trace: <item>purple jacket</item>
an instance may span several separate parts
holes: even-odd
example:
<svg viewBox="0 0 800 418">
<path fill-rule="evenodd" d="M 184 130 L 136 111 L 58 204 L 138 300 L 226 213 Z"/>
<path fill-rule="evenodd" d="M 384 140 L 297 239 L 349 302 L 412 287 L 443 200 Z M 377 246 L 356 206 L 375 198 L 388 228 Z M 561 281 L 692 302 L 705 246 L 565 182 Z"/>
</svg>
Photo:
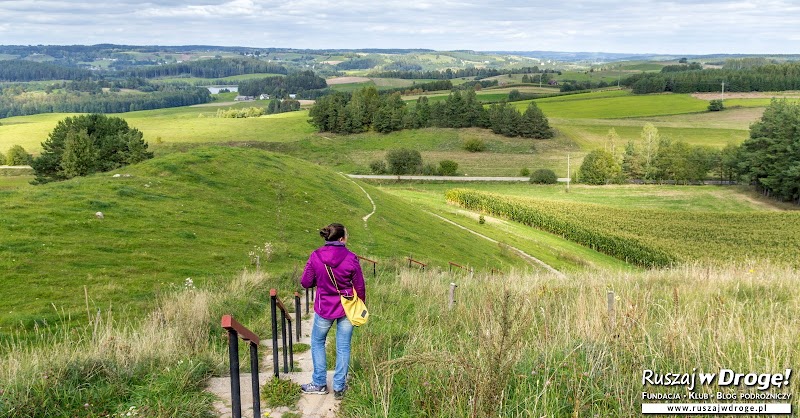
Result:
<svg viewBox="0 0 800 418">
<path fill-rule="evenodd" d="M 341 318 L 346 315 L 340 301 L 340 296 L 330 279 L 325 268 L 326 264 L 331 267 L 339 289 L 344 296 L 353 296 L 353 289 L 366 304 L 365 284 L 360 264 L 355 254 L 348 250 L 344 244 L 338 241 L 328 242 L 323 246 L 312 252 L 305 267 L 301 280 L 301 285 L 305 288 L 317 287 L 314 305 L 314 311 L 323 318 L 330 320 Z"/>
</svg>

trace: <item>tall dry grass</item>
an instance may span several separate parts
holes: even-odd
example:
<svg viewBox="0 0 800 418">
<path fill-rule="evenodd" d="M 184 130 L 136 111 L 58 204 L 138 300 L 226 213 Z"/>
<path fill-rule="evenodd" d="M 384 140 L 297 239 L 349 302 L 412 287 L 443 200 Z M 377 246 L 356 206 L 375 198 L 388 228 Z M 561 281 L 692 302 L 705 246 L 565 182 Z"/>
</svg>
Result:
<svg viewBox="0 0 800 418">
<path fill-rule="evenodd" d="M 198 289 L 189 281 L 183 286 L 163 294 L 155 310 L 145 319 L 138 321 L 116 321 L 111 313 L 97 313 L 85 326 L 77 328 L 67 325 L 35 330 L 34 337 L 13 341 L 2 348 L 0 359 L 0 416 L 19 417 L 42 416 L 112 416 L 133 411 L 142 416 L 208 416 L 211 410 L 211 398 L 202 392 L 204 380 L 217 370 L 221 370 L 226 357 L 224 345 L 215 340 L 220 334 L 219 321 L 221 313 L 230 313 L 235 301 L 245 305 L 252 302 L 254 292 L 263 292 L 267 277 L 264 273 L 244 272 L 221 289 Z"/>
<path fill-rule="evenodd" d="M 502 277 L 470 276 L 453 277 L 445 273 L 402 272 L 397 279 L 384 279 L 370 287 L 372 321 L 357 333 L 353 357 L 362 370 L 356 373 L 354 396 L 344 409 L 346 416 L 434 416 L 438 417 L 531 416 L 640 416 L 643 369 L 680 373 L 696 371 L 717 372 L 724 367 L 743 373 L 781 373 L 800 359 L 800 273 L 794 269 L 749 263 L 719 267 L 691 265 L 673 269 L 635 273 L 585 273 L 562 278 L 546 274 L 510 274 Z M 448 312 L 446 299 L 451 279 L 459 283 L 456 308 Z M 748 389 L 709 387 L 698 387 L 695 392 L 744 391 Z M 648 388 L 653 392 L 685 392 L 685 388 Z M 608 311 L 607 292 L 615 294 L 613 314 Z M 785 389 L 798 396 L 797 384 Z"/>
</svg>

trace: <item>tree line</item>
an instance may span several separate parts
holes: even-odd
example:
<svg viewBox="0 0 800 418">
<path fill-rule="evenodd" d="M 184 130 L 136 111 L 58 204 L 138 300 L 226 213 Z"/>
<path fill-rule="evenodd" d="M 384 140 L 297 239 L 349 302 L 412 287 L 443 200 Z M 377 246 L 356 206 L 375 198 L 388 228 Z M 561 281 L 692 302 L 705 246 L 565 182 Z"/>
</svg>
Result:
<svg viewBox="0 0 800 418">
<path fill-rule="evenodd" d="M 0 67 L 0 81 L 19 82 L 54 80 L 88 80 L 94 78 L 98 75 L 89 70 L 47 63 L 43 63 L 24 60 L 5 60 Z"/>
<path fill-rule="evenodd" d="M 185 106 L 210 102 L 211 96 L 207 89 L 202 88 L 178 89 L 172 86 L 162 86 L 156 91 L 146 94 L 69 92 L 59 92 L 42 96 L 27 97 L 20 95 L 15 96 L 0 94 L 0 118 L 45 113 L 119 113 L 133 111 Z"/>
<path fill-rule="evenodd" d="M 248 80 L 239 81 L 238 90 L 239 94 L 249 96 L 257 96 L 261 94 L 268 94 L 272 96 L 285 97 L 291 94 L 297 94 L 302 97 L 307 98 L 312 98 L 321 94 L 321 90 L 327 89 L 327 84 L 324 78 L 317 76 L 313 71 L 308 70 L 289 74 L 285 76 L 277 76 Z M 312 91 L 317 91 L 318 95 L 313 95 L 303 94 Z"/>
<path fill-rule="evenodd" d="M 453 69 L 421 71 L 423 70 L 408 70 L 378 71 L 370 73 L 368 77 L 409 79 L 425 79 L 448 80 L 456 78 L 473 77 L 480 79 L 507 74 L 530 74 L 543 72 L 546 73 L 556 72 L 552 70 L 546 70 L 542 71 L 537 67 L 525 67 L 514 69 L 501 70 L 490 68 L 477 68 L 471 67 L 463 69 L 451 70 Z"/>
<path fill-rule="evenodd" d="M 255 59 L 239 58 L 230 58 L 226 59 L 211 59 L 132 69 L 118 72 L 121 77 L 141 77 L 146 78 L 171 77 L 184 75 L 202 78 L 219 78 L 247 74 L 266 73 L 287 74 L 288 70 L 284 66 Z"/>
<path fill-rule="evenodd" d="M 614 129 L 610 130 L 605 148 L 592 151 L 584 159 L 579 171 L 579 181 L 591 184 L 600 184 L 638 180 L 649 182 L 669 181 L 683 184 L 701 182 L 711 177 L 727 181 L 741 181 L 753 185 L 766 196 L 800 205 L 800 155 L 797 151 L 800 147 L 800 105 L 782 100 L 772 100 L 760 120 L 751 125 L 749 137 L 740 145 L 731 144 L 720 150 L 704 146 L 693 145 L 660 136 L 657 129 L 650 123 L 644 125 L 639 146 L 630 141 L 620 153 L 615 144 L 620 140 Z"/>
<path fill-rule="evenodd" d="M 384 133 L 406 129 L 415 129 L 429 127 L 458 128 L 477 127 L 490 129 L 496 133 L 508 136 L 519 136 L 531 138 L 551 138 L 554 134 L 547 119 L 533 101 L 522 115 L 516 108 L 505 103 L 495 104 L 486 109 L 478 99 L 474 90 L 454 91 L 443 101 L 432 103 L 424 96 L 419 98 L 414 106 L 409 108 L 398 93 L 383 96 L 373 87 L 367 87 L 356 91 L 351 95 L 339 92 L 320 98 L 311 109 L 309 113 L 311 123 L 321 132 L 332 132 L 342 134 L 351 134 L 365 132 L 371 130 Z"/>
<path fill-rule="evenodd" d="M 661 73 L 643 73 L 631 75 L 620 83 L 630 88 L 634 93 L 639 94 L 671 92 L 678 93 L 713 92 L 721 90 L 721 84 L 725 82 L 725 91 L 738 92 L 763 91 L 783 91 L 800 89 L 800 63 L 769 64 L 753 67 L 743 66 L 737 69 L 713 69 L 695 70 Z"/>
</svg>

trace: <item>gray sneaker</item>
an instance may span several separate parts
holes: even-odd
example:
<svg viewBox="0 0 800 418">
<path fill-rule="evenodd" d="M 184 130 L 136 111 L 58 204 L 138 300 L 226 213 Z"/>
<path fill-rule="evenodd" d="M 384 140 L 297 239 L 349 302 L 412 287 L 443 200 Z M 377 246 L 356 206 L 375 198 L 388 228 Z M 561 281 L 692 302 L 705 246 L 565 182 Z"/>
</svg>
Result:
<svg viewBox="0 0 800 418">
<path fill-rule="evenodd" d="M 346 384 L 345 387 L 343 389 L 339 390 L 334 390 L 334 398 L 335 400 L 339 400 L 343 399 L 345 392 L 348 388 L 348 387 Z"/>
<path fill-rule="evenodd" d="M 328 394 L 327 385 L 323 385 L 319 386 L 311 383 L 301 385 L 301 392 L 308 394 Z"/>
</svg>

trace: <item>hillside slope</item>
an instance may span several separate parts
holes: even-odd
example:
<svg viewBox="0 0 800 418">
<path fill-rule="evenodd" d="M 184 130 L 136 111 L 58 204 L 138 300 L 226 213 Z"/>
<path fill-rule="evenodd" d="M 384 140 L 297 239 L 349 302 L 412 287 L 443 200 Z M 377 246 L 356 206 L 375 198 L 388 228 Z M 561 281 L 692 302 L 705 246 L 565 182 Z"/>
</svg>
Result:
<svg viewBox="0 0 800 418">
<path fill-rule="evenodd" d="M 424 213 L 397 198 L 365 185 L 378 208 L 366 225 L 361 219 L 373 209 L 365 193 L 352 181 L 332 171 L 292 157 L 254 149 L 206 147 L 183 153 L 174 153 L 113 172 L 15 191 L 0 191 L 0 285 L 5 293 L 0 305 L 0 337 L 17 328 L 55 322 L 61 309 L 75 318 L 90 311 L 114 309 L 118 316 L 136 316 L 150 308 L 154 295 L 169 287 L 182 286 L 188 277 L 198 284 L 207 281 L 219 281 L 253 264 L 249 253 L 270 243 L 273 250 L 272 261 L 265 261 L 267 272 L 301 270 L 309 251 L 321 244 L 317 229 L 333 221 L 349 226 L 351 249 L 364 256 L 381 259 L 384 266 L 389 259 L 401 259 L 408 255 L 445 268 L 450 260 L 483 269 L 526 265 L 494 244 L 476 240 L 468 233 Z M 103 220 L 94 215 L 97 211 L 103 212 Z M 84 285 L 89 299 L 85 301 Z"/>
</svg>

